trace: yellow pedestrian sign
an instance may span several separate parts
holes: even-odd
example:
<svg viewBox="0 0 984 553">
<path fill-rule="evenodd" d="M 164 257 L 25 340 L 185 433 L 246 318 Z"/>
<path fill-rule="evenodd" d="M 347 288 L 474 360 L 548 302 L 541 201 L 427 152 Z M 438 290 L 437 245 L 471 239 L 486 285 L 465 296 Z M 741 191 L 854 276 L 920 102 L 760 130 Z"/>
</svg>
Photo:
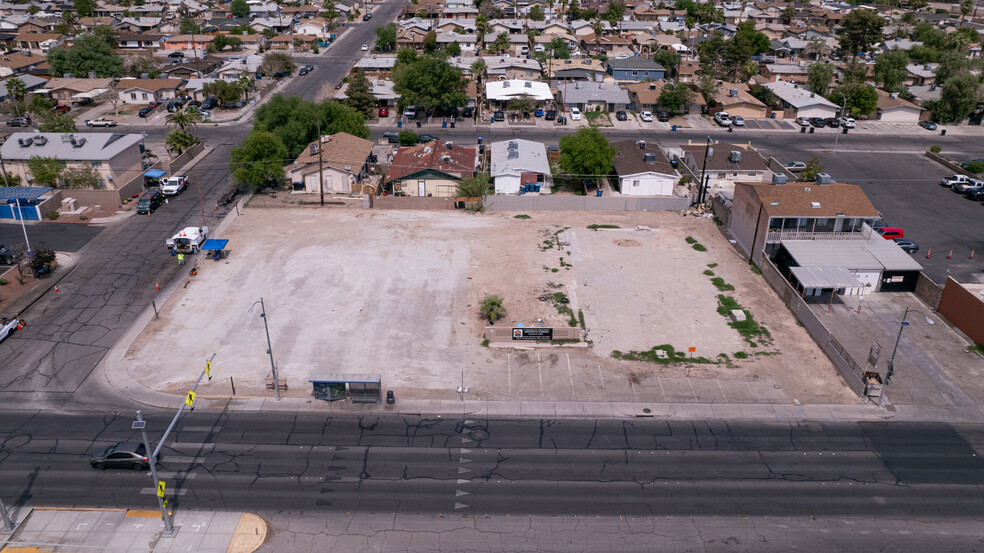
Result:
<svg viewBox="0 0 984 553">
<path fill-rule="evenodd" d="M 212 365 L 211 360 L 207 360 L 206 363 L 205 374 L 209 376 L 210 376 L 211 366 Z"/>
<path fill-rule="evenodd" d="M 193 406 L 196 397 L 196 393 L 193 391 L 189 391 L 185 399 L 185 404 L 189 406 Z"/>
<path fill-rule="evenodd" d="M 162 505 L 165 509 L 166 508 L 168 503 L 167 500 L 168 499 L 164 499 L 162 503 Z"/>
<path fill-rule="evenodd" d="M 166 486 L 165 482 L 161 480 L 162 481 L 158 481 L 157 492 L 157 497 L 160 498 L 164 498 L 165 490 L 165 486 Z"/>
</svg>

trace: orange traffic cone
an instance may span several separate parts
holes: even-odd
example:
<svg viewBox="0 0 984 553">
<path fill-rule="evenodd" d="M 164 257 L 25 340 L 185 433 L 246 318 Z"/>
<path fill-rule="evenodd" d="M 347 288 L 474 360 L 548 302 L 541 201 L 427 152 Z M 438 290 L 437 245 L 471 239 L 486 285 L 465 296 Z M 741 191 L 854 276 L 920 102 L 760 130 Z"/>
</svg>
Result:
<svg viewBox="0 0 984 553">
<path fill-rule="evenodd" d="M 160 290 L 160 288 L 159 283 L 154 283 L 156 284 L 155 287 L 156 290 Z"/>
<path fill-rule="evenodd" d="M 22 330 L 23 328 L 23 321 L 18 321 L 17 330 Z"/>
<path fill-rule="evenodd" d="M 148 215 L 149 218 L 151 215 L 151 214 L 149 211 L 147 215 Z"/>
<path fill-rule="evenodd" d="M 975 250 L 972 249 L 972 251 L 969 257 L 970 260 L 974 259 Z"/>
<path fill-rule="evenodd" d="M 58 293 L 59 291 L 59 287 L 58 289 L 57 284 L 54 288 L 54 292 Z"/>
<path fill-rule="evenodd" d="M 947 258 L 947 259 L 951 259 L 952 257 L 952 247 L 949 251 Z"/>
<path fill-rule="evenodd" d="M 929 248 L 925 257 L 928 259 L 931 257 L 931 248 Z"/>
</svg>

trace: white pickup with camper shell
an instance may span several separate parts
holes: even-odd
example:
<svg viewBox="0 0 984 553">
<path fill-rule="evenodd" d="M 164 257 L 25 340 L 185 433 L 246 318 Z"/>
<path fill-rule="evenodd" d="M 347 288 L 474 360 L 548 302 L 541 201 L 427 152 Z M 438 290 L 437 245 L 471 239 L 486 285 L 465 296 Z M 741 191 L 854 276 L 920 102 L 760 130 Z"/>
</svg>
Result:
<svg viewBox="0 0 984 553">
<path fill-rule="evenodd" d="M 207 238 L 208 227 L 187 227 L 165 241 L 168 251 L 180 253 L 198 253 L 201 249 L 201 247 Z"/>
<path fill-rule="evenodd" d="M 160 180 L 160 187 L 164 195 L 171 196 L 180 194 L 183 190 L 187 188 L 187 182 L 188 180 L 187 176 L 173 176 Z"/>
</svg>

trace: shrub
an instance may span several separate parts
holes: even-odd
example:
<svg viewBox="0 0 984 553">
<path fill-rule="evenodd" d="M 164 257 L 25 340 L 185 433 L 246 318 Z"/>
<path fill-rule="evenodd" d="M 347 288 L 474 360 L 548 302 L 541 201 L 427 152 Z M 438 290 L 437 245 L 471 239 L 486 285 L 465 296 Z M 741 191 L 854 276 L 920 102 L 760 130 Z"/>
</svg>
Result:
<svg viewBox="0 0 984 553">
<path fill-rule="evenodd" d="M 706 251 L 706 247 L 705 247 L 701 244 L 697 243 L 692 246 L 694 250 L 702 252 Z"/>
<path fill-rule="evenodd" d="M 687 236 L 685 239 L 687 243 L 692 245 L 696 243 L 698 241 L 691 236 Z"/>
<path fill-rule="evenodd" d="M 490 324 L 494 324 L 495 321 L 505 316 L 506 311 L 503 305 L 503 299 L 497 295 L 486 295 L 482 300 L 480 304 L 480 312 L 482 316 L 488 320 Z"/>
<path fill-rule="evenodd" d="M 591 230 L 606 229 L 616 229 L 621 228 L 617 225 L 603 224 L 591 224 L 586 227 Z"/>
<path fill-rule="evenodd" d="M 532 218 L 528 215 L 524 214 L 519 214 L 521 215 L 515 215 L 514 218 L 516 219 L 527 220 Z"/>
<path fill-rule="evenodd" d="M 0 278 L 0 286 L 3 286 L 8 284 L 8 281 L 4 278 Z"/>
<path fill-rule="evenodd" d="M 930 147 L 930 151 L 935 154 L 939 154 L 942 149 L 941 147 L 937 145 L 934 145 Z"/>
<path fill-rule="evenodd" d="M 49 212 L 46 216 L 46 218 L 53 221 L 58 219 L 60 215 L 57 211 L 51 211 L 53 212 Z"/>
<path fill-rule="evenodd" d="M 984 162 L 975 161 L 967 164 L 966 170 L 975 174 L 979 174 L 984 173 Z"/>
<path fill-rule="evenodd" d="M 740 359 L 746 359 L 748 358 L 748 354 L 742 351 L 738 352 L 737 351 L 734 355 L 735 358 Z"/>
<path fill-rule="evenodd" d="M 712 271 L 708 269 L 703 272 L 704 275 L 713 277 L 715 273 Z"/>
</svg>

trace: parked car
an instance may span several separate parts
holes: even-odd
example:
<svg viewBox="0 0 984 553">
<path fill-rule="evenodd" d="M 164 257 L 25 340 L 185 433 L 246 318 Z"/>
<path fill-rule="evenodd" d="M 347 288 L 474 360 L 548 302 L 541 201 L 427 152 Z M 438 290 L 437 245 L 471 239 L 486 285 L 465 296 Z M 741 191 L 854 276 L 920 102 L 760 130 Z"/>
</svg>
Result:
<svg viewBox="0 0 984 553">
<path fill-rule="evenodd" d="M 150 188 L 149 190 L 141 195 L 137 203 L 136 210 L 136 214 L 149 214 L 156 210 L 163 202 L 164 198 L 160 188 Z"/>
<path fill-rule="evenodd" d="M 384 132 L 384 136 L 390 144 L 399 144 L 399 132 L 395 131 L 388 131 Z"/>
<path fill-rule="evenodd" d="M 786 169 L 792 172 L 798 172 L 803 171 L 806 167 L 806 163 L 801 161 L 794 161 L 786 164 Z"/>
<path fill-rule="evenodd" d="M 932 131 L 937 130 L 938 126 L 935 122 L 930 120 L 931 121 L 919 121 L 918 125 L 928 130 Z"/>
<path fill-rule="evenodd" d="M 978 188 L 969 190 L 965 193 L 966 198 L 976 201 L 980 201 L 984 200 L 984 188 Z"/>
<path fill-rule="evenodd" d="M 552 110 L 547 110 L 544 116 L 545 121 L 546 120 L 550 120 L 551 121 L 556 120 L 557 115 L 557 111 L 550 109 Z"/>
<path fill-rule="evenodd" d="M 471 106 L 466 106 L 462 112 L 462 117 L 465 118 L 472 118 L 474 115 L 475 109 Z"/>
<path fill-rule="evenodd" d="M 199 114 L 202 120 L 206 120 L 212 116 L 212 112 L 209 110 L 203 109 L 199 109 Z"/>
<path fill-rule="evenodd" d="M 643 122 L 652 122 L 653 120 L 653 115 L 651 112 L 647 111 L 642 111 L 640 117 Z"/>
<path fill-rule="evenodd" d="M 201 104 L 202 109 L 213 109 L 219 105 L 218 99 L 214 97 L 207 97 Z"/>
<path fill-rule="evenodd" d="M 504 121 L 505 119 L 504 112 L 502 111 L 495 111 L 493 115 L 494 122 L 495 121 Z"/>
<path fill-rule="evenodd" d="M 881 227 L 874 230 L 885 239 L 904 238 L 904 232 L 902 228 L 896 227 Z"/>
<path fill-rule="evenodd" d="M 138 113 L 139 117 L 143 118 L 147 117 L 150 112 L 152 112 L 153 108 L 148 106 L 148 107 L 141 108 Z"/>
<path fill-rule="evenodd" d="M 802 127 L 806 127 L 810 125 L 810 121 L 808 118 L 804 117 L 797 117 L 794 121 Z"/>
<path fill-rule="evenodd" d="M 184 53 L 180 51 L 176 51 L 169 54 L 168 55 L 169 58 L 183 58 L 185 57 Z"/>
<path fill-rule="evenodd" d="M 726 111 L 722 111 L 715 114 L 714 117 L 715 122 L 720 126 L 724 127 L 728 127 L 731 122 L 731 117 Z"/>
<path fill-rule="evenodd" d="M 836 128 L 840 126 L 840 120 L 837 118 L 830 117 L 824 119 L 824 123 L 829 127 Z"/>
<path fill-rule="evenodd" d="M 813 117 L 809 118 L 809 120 L 810 125 L 817 128 L 821 128 L 825 127 L 825 124 L 823 119 L 819 117 Z"/>
<path fill-rule="evenodd" d="M 571 120 L 578 121 L 576 120 L 581 120 L 582 114 L 581 116 L 581 112 L 578 108 L 574 107 L 573 106 L 570 110 L 570 116 Z"/>
<path fill-rule="evenodd" d="M 892 240 L 899 245 L 901 249 L 907 253 L 917 253 L 919 250 L 919 244 L 912 240 L 904 238 L 893 238 Z"/>
<path fill-rule="evenodd" d="M 627 119 L 627 113 L 621 110 L 616 112 L 616 119 L 620 121 L 626 121 Z"/>
<path fill-rule="evenodd" d="M 419 143 L 425 143 L 434 141 L 438 140 L 438 137 L 428 134 L 421 134 L 417 136 L 417 138 Z"/>
<path fill-rule="evenodd" d="M 968 183 L 972 179 L 969 176 L 961 174 L 956 174 L 951 176 L 942 178 L 939 184 L 946 187 L 951 187 L 956 184 Z"/>
<path fill-rule="evenodd" d="M 273 76 L 274 79 L 281 79 L 289 76 L 291 72 L 287 71 L 284 71 L 276 73 Z"/>
<path fill-rule="evenodd" d="M 188 108 L 189 107 L 195 107 L 197 108 L 202 106 L 202 102 L 197 100 L 192 100 L 187 103 Z"/>
<path fill-rule="evenodd" d="M 543 117 L 545 114 L 544 110 L 540 108 L 537 108 L 534 112 L 534 117 Z"/>
<path fill-rule="evenodd" d="M 660 110 L 659 112 L 658 110 L 657 116 L 658 120 L 662 122 L 668 122 L 670 119 L 670 113 L 664 110 Z"/>
<path fill-rule="evenodd" d="M 52 110 L 56 114 L 60 114 L 67 113 L 71 110 L 71 106 L 66 104 L 59 104 L 54 106 Z"/>
<path fill-rule="evenodd" d="M 372 17 L 372 13 L 370 12 L 368 12 L 364 14 L 362 20 L 365 21 L 369 21 Z"/>
<path fill-rule="evenodd" d="M 150 466 L 148 455 L 144 443 L 126 442 L 120 442 L 101 449 L 90 458 L 90 465 L 97 469 L 115 468 L 139 470 L 148 470 Z"/>
<path fill-rule="evenodd" d="M 415 106 L 410 106 L 405 109 L 403 113 L 403 117 L 410 119 L 415 119 L 417 115 L 417 111 Z"/>
<path fill-rule="evenodd" d="M 389 112 L 388 111 L 388 107 L 384 106 L 378 109 L 378 116 L 381 117 L 388 117 Z"/>
<path fill-rule="evenodd" d="M 841 126 L 848 128 L 855 128 L 856 124 L 855 120 L 851 117 L 841 117 L 839 120 Z"/>
<path fill-rule="evenodd" d="M 735 115 L 731 117 L 731 122 L 732 122 L 734 126 L 745 126 L 745 122 L 743 118 L 743 117 Z"/>
<path fill-rule="evenodd" d="M 151 102 L 148 105 L 149 108 L 154 109 L 158 107 L 163 104 L 163 101 L 159 100 L 155 100 Z"/>
<path fill-rule="evenodd" d="M 362 52 L 363 51 L 367 51 L 369 50 L 369 46 L 367 44 L 363 44 L 361 47 Z"/>
<path fill-rule="evenodd" d="M 952 185 L 951 189 L 956 192 L 961 193 L 965 193 L 972 190 L 975 190 L 984 188 L 984 180 L 976 179 L 969 179 L 966 182 L 956 183 Z"/>
<path fill-rule="evenodd" d="M 7 121 L 6 125 L 10 127 L 30 127 L 32 124 L 30 118 L 26 117 L 16 117 Z"/>
<path fill-rule="evenodd" d="M 118 123 L 114 120 L 107 119 L 102 117 L 95 119 L 86 121 L 86 125 L 90 127 L 115 127 Z"/>
<path fill-rule="evenodd" d="M 308 64 L 303 66 L 302 66 L 298 72 L 299 75 L 305 75 L 312 71 L 314 69 L 314 65 Z"/>
</svg>

